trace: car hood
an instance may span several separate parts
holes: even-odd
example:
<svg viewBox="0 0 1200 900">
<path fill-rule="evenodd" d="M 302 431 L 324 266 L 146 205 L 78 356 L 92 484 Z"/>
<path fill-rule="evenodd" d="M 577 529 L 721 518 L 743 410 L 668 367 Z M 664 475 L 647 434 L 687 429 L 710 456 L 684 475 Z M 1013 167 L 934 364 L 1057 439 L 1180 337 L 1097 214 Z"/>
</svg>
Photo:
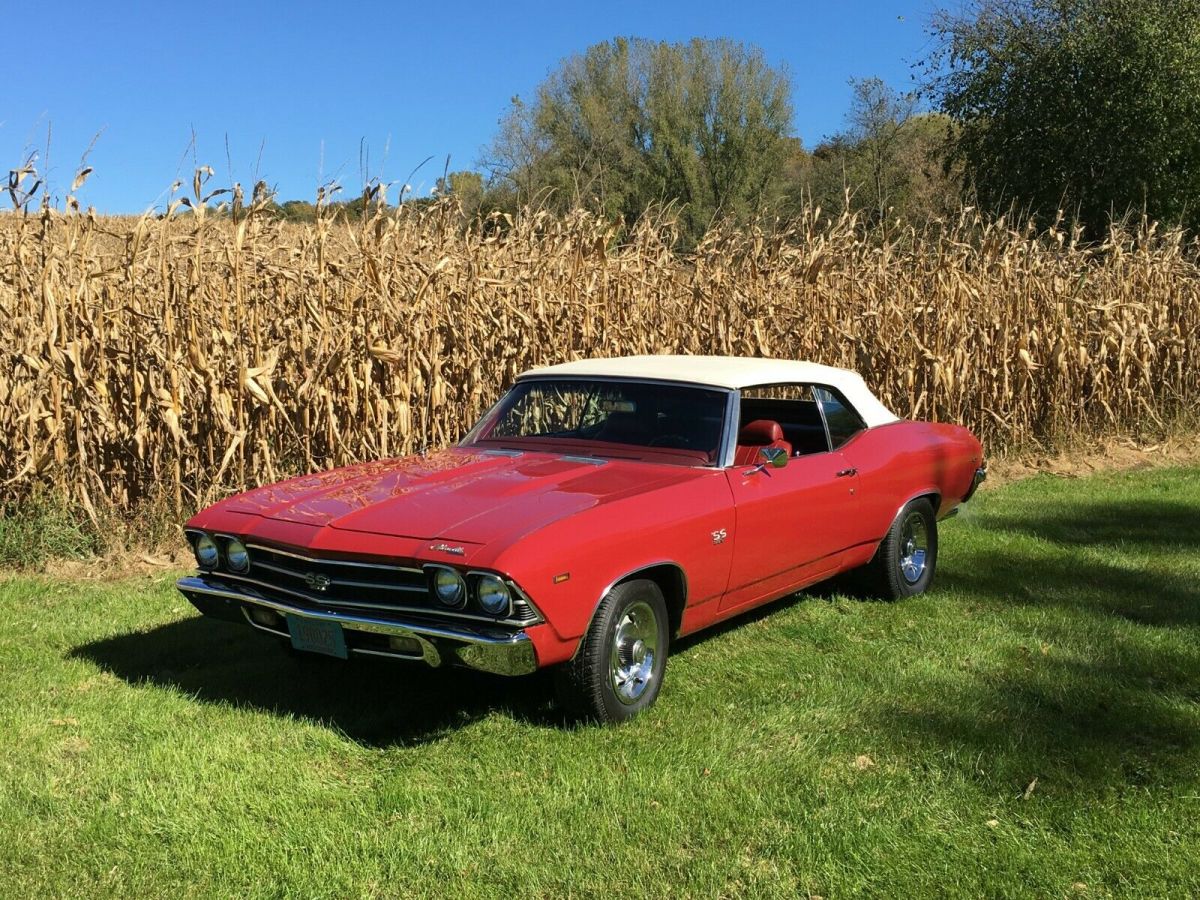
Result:
<svg viewBox="0 0 1200 900">
<path fill-rule="evenodd" d="M 228 512 L 256 515 L 281 522 L 421 540 L 439 539 L 479 544 L 518 537 L 561 518 L 622 497 L 675 484 L 701 475 L 707 470 L 623 460 L 583 460 L 551 453 L 529 452 L 514 455 L 455 448 L 426 456 L 374 462 L 307 476 L 243 493 L 222 503 Z"/>
</svg>

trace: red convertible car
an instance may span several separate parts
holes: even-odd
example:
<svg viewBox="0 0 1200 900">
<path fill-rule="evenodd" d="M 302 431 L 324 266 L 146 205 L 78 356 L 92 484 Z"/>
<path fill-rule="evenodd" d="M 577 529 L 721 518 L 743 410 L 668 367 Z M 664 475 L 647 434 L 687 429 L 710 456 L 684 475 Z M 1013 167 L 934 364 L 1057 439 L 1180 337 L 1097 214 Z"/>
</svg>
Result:
<svg viewBox="0 0 1200 900">
<path fill-rule="evenodd" d="M 299 651 L 338 656 L 380 656 L 515 675 L 554 666 L 561 700 L 577 713 L 604 721 L 626 720 L 653 703 L 661 689 L 670 641 L 854 568 L 879 597 L 899 598 L 925 591 L 935 574 L 939 522 L 970 498 L 985 474 L 980 442 L 962 426 L 897 420 L 852 371 L 793 361 L 693 356 L 645 356 L 572 362 L 526 372 L 457 446 L 428 455 L 372 462 L 293 479 L 228 498 L 200 512 L 185 526 L 200 572 L 177 582 L 180 590 L 203 614 L 248 624 Z"/>
</svg>

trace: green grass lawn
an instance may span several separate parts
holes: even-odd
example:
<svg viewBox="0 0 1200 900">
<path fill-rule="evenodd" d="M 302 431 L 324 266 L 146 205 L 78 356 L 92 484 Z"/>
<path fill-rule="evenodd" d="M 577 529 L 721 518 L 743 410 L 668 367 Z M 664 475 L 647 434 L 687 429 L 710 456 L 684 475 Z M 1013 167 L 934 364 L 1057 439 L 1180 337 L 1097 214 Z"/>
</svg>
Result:
<svg viewBox="0 0 1200 900">
<path fill-rule="evenodd" d="M 942 561 L 932 594 L 892 605 L 808 593 L 675 648 L 658 706 L 625 728 L 569 727 L 555 714 L 545 676 L 513 680 L 387 664 L 295 661 L 245 628 L 199 618 L 172 587 L 174 574 L 102 584 L 13 575 L 0 584 L 0 895 L 275 896 L 547 895 L 756 896 L 1182 896 L 1200 894 L 1200 469 L 1174 469 L 1067 480 L 1042 476 L 984 493 L 941 530 Z"/>
</svg>

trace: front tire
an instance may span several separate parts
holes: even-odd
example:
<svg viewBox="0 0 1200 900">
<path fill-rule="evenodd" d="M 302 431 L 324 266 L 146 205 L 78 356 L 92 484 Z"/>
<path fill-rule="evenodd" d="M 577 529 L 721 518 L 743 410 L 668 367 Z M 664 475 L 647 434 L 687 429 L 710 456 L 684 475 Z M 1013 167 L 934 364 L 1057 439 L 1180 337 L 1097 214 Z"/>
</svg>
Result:
<svg viewBox="0 0 1200 900">
<path fill-rule="evenodd" d="M 634 580 L 618 585 L 603 599 L 573 659 L 556 669 L 556 687 L 560 704 L 576 716 L 605 723 L 619 723 L 632 718 L 655 702 L 664 678 L 669 638 L 666 604 L 659 586 L 650 580 Z"/>
<path fill-rule="evenodd" d="M 937 522 L 932 504 L 925 498 L 919 498 L 907 504 L 896 518 L 866 570 L 869 589 L 874 594 L 885 600 L 896 600 L 922 593 L 930 586 L 935 573 L 938 548 Z"/>
</svg>

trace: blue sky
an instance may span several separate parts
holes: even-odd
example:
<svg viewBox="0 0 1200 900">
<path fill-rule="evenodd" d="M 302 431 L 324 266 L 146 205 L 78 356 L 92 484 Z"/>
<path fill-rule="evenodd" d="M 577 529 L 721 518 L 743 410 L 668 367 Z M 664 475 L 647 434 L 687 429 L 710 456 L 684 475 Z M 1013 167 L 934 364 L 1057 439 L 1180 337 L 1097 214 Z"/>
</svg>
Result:
<svg viewBox="0 0 1200 900">
<path fill-rule="evenodd" d="M 582 4 L 523 2 L 413 4 L 347 0 L 339 3 L 168 2 L 66 3 L 44 0 L 21 9 L 8 5 L 8 37 L 0 57 L 0 82 L 6 86 L 0 112 L 0 167 L 7 171 L 36 149 L 55 195 L 62 197 L 94 135 L 101 133 L 87 160 L 95 171 L 77 197 L 107 212 L 136 212 L 163 202 L 172 180 L 191 178 L 193 130 L 196 162 L 213 165 L 221 185 L 230 183 L 227 140 L 233 179 L 251 185 L 257 171 L 287 199 L 311 199 L 322 180 L 337 179 L 352 193 L 360 184 L 360 144 L 369 150 L 370 174 L 401 183 L 425 157 L 435 157 L 410 178 L 415 189 L 426 194 L 450 155 L 452 169 L 473 167 L 513 94 L 528 96 L 558 60 L 617 34 L 675 41 L 697 36 L 731 38 L 760 46 L 771 63 L 788 67 L 794 84 L 795 132 L 809 146 L 842 128 L 851 77 L 879 76 L 898 88 L 911 88 L 911 65 L 925 53 L 930 0 L 907 2 L 738 3 L 734 2 L 606 2 Z M 44 150 L 50 129 L 49 167 Z"/>
</svg>

